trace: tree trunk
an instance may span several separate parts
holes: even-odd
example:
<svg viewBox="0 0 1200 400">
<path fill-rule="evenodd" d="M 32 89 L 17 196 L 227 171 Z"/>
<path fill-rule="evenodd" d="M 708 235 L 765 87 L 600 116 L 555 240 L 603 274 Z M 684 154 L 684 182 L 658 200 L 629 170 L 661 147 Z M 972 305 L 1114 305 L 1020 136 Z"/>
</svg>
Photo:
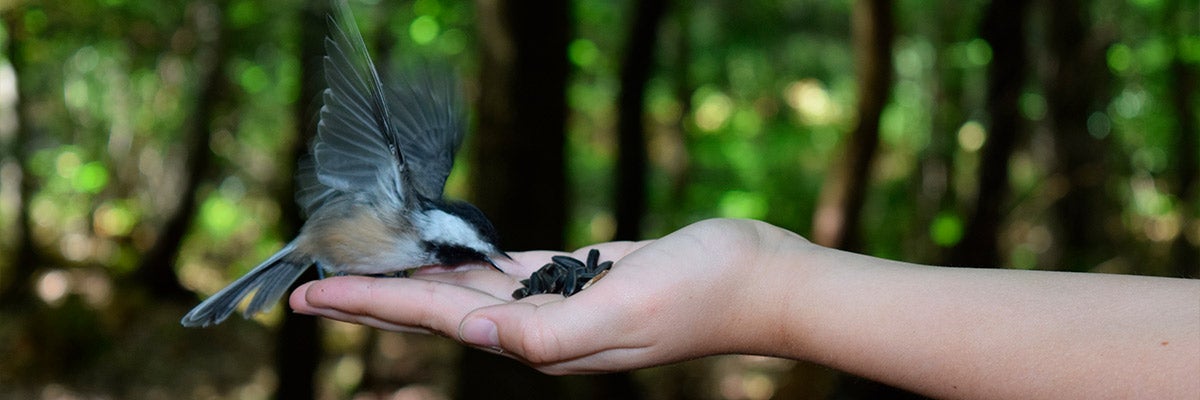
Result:
<svg viewBox="0 0 1200 400">
<path fill-rule="evenodd" d="M 626 55 L 621 68 L 620 89 L 618 100 L 618 135 L 617 184 L 614 192 L 616 208 L 616 227 L 615 240 L 641 240 L 642 223 L 646 210 L 646 188 L 647 160 L 645 119 L 645 90 L 654 60 L 654 50 L 658 42 L 658 33 L 667 5 L 665 0 L 647 0 L 637 2 L 633 28 L 626 45 Z"/>
<path fill-rule="evenodd" d="M 481 43 L 480 95 L 477 113 L 479 120 L 473 139 L 471 186 L 474 201 L 490 218 L 501 234 L 501 243 L 505 249 L 560 249 L 564 242 L 563 236 L 566 216 L 566 184 L 563 150 L 565 142 L 567 58 L 566 49 L 570 34 L 568 2 L 535 4 L 512 0 L 477 0 Z"/>
<path fill-rule="evenodd" d="M 1180 58 L 1180 49 L 1176 48 L 1175 57 L 1172 62 L 1170 72 L 1173 81 L 1171 99 L 1178 123 L 1176 141 L 1171 169 L 1175 175 L 1173 191 L 1179 202 L 1179 206 L 1181 231 L 1173 241 L 1170 256 L 1171 264 L 1168 275 L 1178 277 L 1200 278 L 1200 247 L 1190 243 L 1186 232 L 1188 221 L 1200 220 L 1200 215 L 1196 215 L 1196 205 L 1200 203 L 1200 192 L 1197 188 L 1197 175 L 1200 171 L 1200 130 L 1197 126 L 1198 117 L 1196 113 L 1198 102 L 1196 92 L 1200 79 L 1194 66 L 1190 66 Z M 1169 0 L 1166 8 L 1167 22 L 1163 25 L 1168 27 L 1169 37 L 1179 37 L 1179 23 L 1175 20 L 1181 15 L 1187 15 L 1188 11 L 1180 0 Z M 1196 7 L 1192 2 L 1191 15 L 1195 15 Z"/>
<path fill-rule="evenodd" d="M 889 98 L 893 79 L 892 45 L 894 31 L 891 0 L 859 0 L 854 3 L 852 17 L 853 41 L 855 50 L 858 81 L 858 122 L 845 145 L 842 162 L 833 169 L 822 190 L 814 218 L 813 241 L 821 245 L 854 251 L 860 249 L 860 231 L 861 210 L 865 201 L 871 171 L 879 141 L 879 124 L 882 111 Z"/>
<path fill-rule="evenodd" d="M 198 189 L 209 171 L 212 159 L 209 148 L 215 115 L 220 104 L 228 100 L 224 95 L 231 92 L 224 70 L 227 57 L 227 33 L 221 6 L 208 1 L 200 1 L 191 6 L 193 21 L 199 42 L 194 60 L 198 72 L 197 87 L 200 91 L 196 100 L 195 108 L 190 114 L 190 122 L 185 125 L 190 128 L 185 137 L 186 161 L 181 186 L 183 191 L 180 202 L 169 215 L 153 245 L 143 256 L 134 272 L 133 281 L 159 299 L 191 299 L 193 295 L 180 285 L 175 270 L 175 263 L 184 240 L 194 221 L 198 206 Z"/>
<path fill-rule="evenodd" d="M 301 31 L 299 36 L 300 62 L 300 92 L 294 110 L 297 126 L 296 139 L 291 149 L 292 168 L 278 197 L 282 212 L 283 233 L 285 237 L 292 237 L 298 234 L 303 222 L 302 212 L 295 200 L 296 184 L 294 173 L 299 159 L 307 150 L 307 146 L 315 132 L 315 125 L 306 123 L 315 120 L 312 113 L 317 110 L 309 105 L 317 99 L 323 88 L 321 82 L 324 48 L 325 29 L 315 28 L 326 26 L 327 2 L 319 0 L 308 0 L 301 6 L 298 17 L 301 27 L 310 27 Z M 286 312 L 276 338 L 275 367 L 279 377 L 279 386 L 274 396 L 278 399 L 312 399 L 316 397 L 316 374 L 322 353 L 321 334 L 316 317 Z M 316 269 L 309 269 L 291 287 L 317 278 Z"/>
<path fill-rule="evenodd" d="M 1047 19 L 1048 45 L 1051 76 L 1046 83 L 1049 117 L 1054 136 L 1056 163 L 1056 174 L 1066 179 L 1068 191 L 1053 205 L 1060 231 L 1062 258 L 1051 263 L 1067 270 L 1085 271 L 1115 255 L 1117 242 L 1104 227 L 1111 225 L 1104 219 L 1120 215 L 1114 202 L 1108 195 L 1104 187 L 1111 170 L 1105 158 L 1108 153 L 1107 141 L 1089 134 L 1087 123 L 1090 114 L 1106 101 L 1098 98 L 1108 85 L 1105 57 L 1106 44 L 1099 44 L 1088 41 L 1090 29 L 1086 20 L 1087 8 L 1081 0 L 1054 0 L 1044 2 L 1049 7 Z"/>
<path fill-rule="evenodd" d="M 566 51 L 570 35 L 570 2 L 528 2 L 516 0 L 478 0 L 476 4 L 482 49 L 477 114 L 479 119 L 473 141 L 470 181 L 474 203 L 487 214 L 500 233 L 502 248 L 507 250 L 560 249 L 564 246 L 564 230 L 566 219 L 566 184 L 564 156 L 566 109 L 566 85 L 569 69 Z M 542 374 L 510 359 L 476 350 L 466 350 L 461 360 L 456 397 L 465 399 L 562 398 L 563 390 L 560 380 Z"/>
<path fill-rule="evenodd" d="M 927 232 L 941 211 L 952 210 L 957 205 L 954 174 L 954 168 L 958 146 L 955 134 L 965 121 L 963 102 L 964 94 L 962 69 L 951 65 L 953 44 L 969 39 L 960 28 L 968 24 L 961 17 L 969 5 L 956 0 L 938 2 L 934 9 L 929 11 L 935 21 L 931 27 L 931 36 L 937 51 L 933 60 L 932 107 L 931 130 L 929 134 L 929 146 L 920 153 L 920 175 L 913 179 L 914 193 L 918 193 L 917 217 L 911 229 L 915 232 Z M 956 243 L 935 243 L 925 234 L 912 239 L 909 253 L 921 258 L 913 261 L 929 263 L 944 263 L 947 249 Z"/>
<path fill-rule="evenodd" d="M 988 89 L 985 106 L 990 120 L 987 138 L 983 147 L 979 170 L 977 197 L 974 210 L 968 219 L 963 238 L 952 250 L 948 264 L 961 266 L 994 267 L 1001 264 L 998 241 L 1002 218 L 1002 207 L 1009 193 L 1008 163 L 1024 124 L 1019 111 L 1018 102 L 1026 76 L 1026 44 L 1025 23 L 1029 0 L 1013 0 L 991 2 L 982 18 L 981 35 L 991 46 L 993 57 L 988 69 Z"/>
<path fill-rule="evenodd" d="M 23 40 L 20 13 L 11 11 L 5 14 L 5 24 L 8 28 L 7 58 L 16 75 L 16 131 L 9 143 L 2 143 L 10 154 L 0 154 L 14 159 L 19 169 L 19 183 L 15 188 L 18 192 L 18 219 L 17 223 L 18 237 L 15 250 L 9 254 L 9 265 L 4 277 L 0 277 L 0 307 L 21 310 L 33 301 L 32 294 L 33 279 L 41 263 L 37 248 L 32 236 L 33 223 L 31 218 L 30 203 L 34 189 L 33 178 L 29 168 L 29 159 L 34 151 L 29 143 L 34 134 L 27 106 L 27 91 L 21 88 L 22 74 L 26 66 L 20 49 Z"/>
</svg>

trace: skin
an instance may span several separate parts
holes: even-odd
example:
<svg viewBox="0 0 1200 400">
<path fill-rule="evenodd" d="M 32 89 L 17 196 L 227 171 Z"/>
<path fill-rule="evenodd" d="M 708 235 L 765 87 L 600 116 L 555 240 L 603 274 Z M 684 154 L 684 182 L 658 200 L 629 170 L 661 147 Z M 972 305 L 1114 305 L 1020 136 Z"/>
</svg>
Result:
<svg viewBox="0 0 1200 400">
<path fill-rule="evenodd" d="M 608 276 L 572 298 L 538 294 L 515 302 L 511 297 L 519 282 L 559 252 L 538 251 L 512 253 L 513 260 L 498 262 L 507 275 L 484 267 L 452 271 L 435 267 L 406 280 L 345 276 L 310 282 L 293 291 L 289 303 L 298 312 L 396 331 L 436 333 L 517 359 L 549 374 L 578 374 L 628 370 L 717 354 L 754 354 L 808 360 L 939 398 L 1200 398 L 1200 285 L 1200 281 L 1123 275 L 935 267 L 891 261 L 820 247 L 788 231 L 757 221 L 719 219 L 699 222 L 654 241 L 600 243 L 569 254 L 582 260 L 590 248 L 600 249 L 602 260 L 617 261 Z"/>
</svg>

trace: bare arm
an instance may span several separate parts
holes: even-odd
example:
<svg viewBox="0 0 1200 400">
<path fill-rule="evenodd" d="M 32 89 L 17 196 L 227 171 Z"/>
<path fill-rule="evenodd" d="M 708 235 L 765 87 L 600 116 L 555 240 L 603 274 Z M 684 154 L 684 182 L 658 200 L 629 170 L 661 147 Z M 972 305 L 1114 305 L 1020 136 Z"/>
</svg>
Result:
<svg viewBox="0 0 1200 400">
<path fill-rule="evenodd" d="M 804 263 L 811 266 L 805 294 L 794 297 L 789 309 L 802 311 L 798 318 L 785 318 L 789 358 L 807 359 L 940 398 L 1195 398 L 1200 395 L 1200 281 L 1103 274 L 929 267 L 889 261 L 819 247 L 806 252 Z"/>
<path fill-rule="evenodd" d="M 655 241 L 595 244 L 604 258 L 618 260 L 610 274 L 594 286 L 574 296 L 537 295 L 514 302 L 509 295 L 522 279 L 556 253 L 532 252 L 514 254 L 515 262 L 500 264 L 510 275 L 484 270 L 425 275 L 415 279 L 332 278 L 302 286 L 290 298 L 295 310 L 386 329 L 431 331 L 516 358 L 551 374 L 588 373 L 631 369 L 715 354 L 744 353 L 810 360 L 929 395 L 946 398 L 1092 398 L 1115 397 L 1196 398 L 1200 391 L 1200 281 L 1115 275 L 929 267 L 886 260 L 819 247 L 790 232 L 756 221 L 710 220 L 695 224 Z"/>
</svg>

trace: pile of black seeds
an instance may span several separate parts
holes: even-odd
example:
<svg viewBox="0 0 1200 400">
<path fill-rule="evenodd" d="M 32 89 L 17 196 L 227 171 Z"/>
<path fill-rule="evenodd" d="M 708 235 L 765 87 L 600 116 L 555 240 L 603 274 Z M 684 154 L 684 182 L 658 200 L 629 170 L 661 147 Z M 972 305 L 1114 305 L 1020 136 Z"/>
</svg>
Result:
<svg viewBox="0 0 1200 400">
<path fill-rule="evenodd" d="M 552 261 L 533 273 L 530 278 L 521 281 L 523 287 L 513 292 L 514 299 L 520 299 L 531 295 L 551 293 L 570 296 L 588 287 L 603 276 L 613 265 L 612 261 L 599 262 L 599 250 L 591 249 L 588 254 L 586 262 L 567 256 L 553 256 Z"/>
</svg>

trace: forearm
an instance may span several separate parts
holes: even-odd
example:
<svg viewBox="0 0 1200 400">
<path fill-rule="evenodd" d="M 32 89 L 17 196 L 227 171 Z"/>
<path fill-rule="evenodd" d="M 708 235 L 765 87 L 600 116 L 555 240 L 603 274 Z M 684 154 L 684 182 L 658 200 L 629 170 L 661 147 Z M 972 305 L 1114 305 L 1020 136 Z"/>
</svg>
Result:
<svg viewBox="0 0 1200 400">
<path fill-rule="evenodd" d="M 800 271 L 801 282 L 778 281 L 790 287 L 788 310 L 778 331 L 787 332 L 785 356 L 809 360 L 941 398 L 1090 398 L 1123 397 L 1181 398 L 1200 394 L 1200 281 L 1116 275 L 931 267 L 895 262 L 811 246 L 800 246 L 789 268 Z"/>
</svg>

